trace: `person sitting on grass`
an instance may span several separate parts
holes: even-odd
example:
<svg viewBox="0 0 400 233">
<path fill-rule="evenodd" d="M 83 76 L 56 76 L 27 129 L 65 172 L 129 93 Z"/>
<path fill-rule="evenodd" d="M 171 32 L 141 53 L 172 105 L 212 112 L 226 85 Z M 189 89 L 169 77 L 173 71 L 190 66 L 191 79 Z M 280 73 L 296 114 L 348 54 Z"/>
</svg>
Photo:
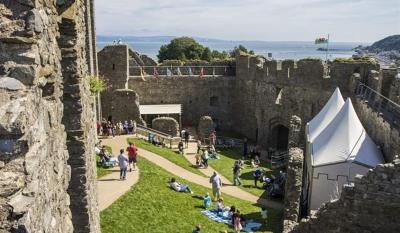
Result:
<svg viewBox="0 0 400 233">
<path fill-rule="evenodd" d="M 233 224 L 233 215 L 236 211 L 236 207 L 235 206 L 231 206 L 229 212 L 228 213 L 228 217 L 231 221 Z"/>
<path fill-rule="evenodd" d="M 208 151 L 203 149 L 202 158 L 202 163 L 204 168 L 208 168 L 208 160 L 209 158 Z"/>
<path fill-rule="evenodd" d="M 192 232 L 193 233 L 201 233 L 201 226 L 199 225 L 198 224 Z"/>
<path fill-rule="evenodd" d="M 223 198 L 221 198 L 223 197 L 219 198 L 216 204 L 216 212 L 221 213 L 219 212 L 224 212 L 229 210 L 229 208 L 225 208 Z"/>
<path fill-rule="evenodd" d="M 262 170 L 259 168 L 258 168 L 254 171 L 253 175 L 254 179 L 254 186 L 257 187 L 257 182 L 261 180 L 262 174 Z"/>
<path fill-rule="evenodd" d="M 203 205 L 205 209 L 208 209 L 211 205 L 212 201 L 210 196 L 209 193 L 206 193 L 206 194 L 203 199 Z"/>
<path fill-rule="evenodd" d="M 193 194 L 193 192 L 189 187 L 189 186 L 185 184 L 181 184 L 177 182 L 175 178 L 171 178 L 170 183 L 170 187 L 173 189 L 178 192 L 187 192 Z"/>
<path fill-rule="evenodd" d="M 179 153 L 183 155 L 184 153 L 184 146 L 183 141 L 180 141 L 178 145 L 178 147 Z"/>
<path fill-rule="evenodd" d="M 216 151 L 214 146 L 212 145 L 208 147 L 208 149 L 207 147 L 210 158 L 217 159 L 219 159 Z"/>
</svg>

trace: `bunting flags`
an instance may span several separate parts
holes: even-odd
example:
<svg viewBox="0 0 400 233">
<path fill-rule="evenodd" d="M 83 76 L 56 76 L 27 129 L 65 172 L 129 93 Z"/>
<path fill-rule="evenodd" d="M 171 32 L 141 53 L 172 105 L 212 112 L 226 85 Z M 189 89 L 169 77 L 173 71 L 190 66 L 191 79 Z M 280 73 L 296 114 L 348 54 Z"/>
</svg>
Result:
<svg viewBox="0 0 400 233">
<path fill-rule="evenodd" d="M 140 67 L 140 71 L 141 79 L 144 81 L 146 81 L 144 75 L 144 71 L 142 67 Z"/>
<path fill-rule="evenodd" d="M 168 68 L 166 68 L 167 77 L 168 76 L 172 76 L 172 73 L 170 69 Z"/>
<path fill-rule="evenodd" d="M 182 74 L 179 67 L 177 67 L 177 72 L 178 76 L 182 76 Z"/>
<path fill-rule="evenodd" d="M 188 72 L 189 76 L 193 76 L 193 73 L 191 67 L 188 67 Z"/>
<path fill-rule="evenodd" d="M 202 67 L 200 71 L 199 77 L 202 78 L 203 78 L 204 74 L 204 68 Z"/>
<path fill-rule="evenodd" d="M 159 75 L 156 67 L 153 67 L 153 76 L 157 78 L 158 76 Z"/>
</svg>

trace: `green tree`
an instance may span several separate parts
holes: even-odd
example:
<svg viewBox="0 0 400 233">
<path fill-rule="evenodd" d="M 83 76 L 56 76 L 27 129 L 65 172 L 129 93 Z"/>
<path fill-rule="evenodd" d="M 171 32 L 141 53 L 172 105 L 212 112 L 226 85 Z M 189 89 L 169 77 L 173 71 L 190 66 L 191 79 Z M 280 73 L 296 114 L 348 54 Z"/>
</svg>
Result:
<svg viewBox="0 0 400 233">
<path fill-rule="evenodd" d="M 230 54 L 228 52 L 224 51 L 220 52 L 216 50 L 213 50 L 212 53 L 212 58 L 214 59 L 225 60 L 230 58 Z"/>
<path fill-rule="evenodd" d="M 203 50 L 203 52 L 201 56 L 201 60 L 209 61 L 210 62 L 213 58 L 211 50 L 207 47 Z"/>
<path fill-rule="evenodd" d="M 205 49 L 205 47 L 198 43 L 193 38 L 187 37 L 179 37 L 171 40 L 169 44 L 161 46 L 159 52 L 158 56 L 159 62 L 163 62 L 165 60 L 195 60 L 201 58 Z"/>
<path fill-rule="evenodd" d="M 235 46 L 233 50 L 230 52 L 230 56 L 233 57 L 234 57 L 239 54 L 242 53 L 244 53 L 254 55 L 254 51 L 252 50 L 248 50 L 245 46 L 241 45 L 237 46 Z"/>
</svg>

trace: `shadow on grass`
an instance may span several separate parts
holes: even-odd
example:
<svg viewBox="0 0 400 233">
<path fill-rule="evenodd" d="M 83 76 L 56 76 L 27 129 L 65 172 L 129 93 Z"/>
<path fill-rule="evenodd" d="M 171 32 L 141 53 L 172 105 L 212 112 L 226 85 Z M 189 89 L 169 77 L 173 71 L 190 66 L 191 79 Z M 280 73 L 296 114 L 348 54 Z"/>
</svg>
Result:
<svg viewBox="0 0 400 233">
<path fill-rule="evenodd" d="M 194 195 L 190 197 L 192 197 L 192 198 L 201 200 L 205 199 L 201 196 L 197 195 Z"/>
<path fill-rule="evenodd" d="M 113 178 L 114 179 L 100 179 L 97 181 L 117 181 L 121 179 L 117 179 Z"/>
</svg>

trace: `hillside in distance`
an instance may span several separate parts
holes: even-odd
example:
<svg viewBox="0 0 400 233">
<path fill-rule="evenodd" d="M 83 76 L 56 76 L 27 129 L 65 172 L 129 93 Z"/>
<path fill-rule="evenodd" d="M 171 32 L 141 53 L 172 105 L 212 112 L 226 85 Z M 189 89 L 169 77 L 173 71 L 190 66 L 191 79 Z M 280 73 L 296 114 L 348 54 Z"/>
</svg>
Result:
<svg viewBox="0 0 400 233">
<path fill-rule="evenodd" d="M 400 52 L 400 35 L 393 35 L 385 38 L 374 43 L 370 46 L 366 47 L 366 48 L 369 52 L 373 52 L 392 51 L 394 50 Z"/>
</svg>

